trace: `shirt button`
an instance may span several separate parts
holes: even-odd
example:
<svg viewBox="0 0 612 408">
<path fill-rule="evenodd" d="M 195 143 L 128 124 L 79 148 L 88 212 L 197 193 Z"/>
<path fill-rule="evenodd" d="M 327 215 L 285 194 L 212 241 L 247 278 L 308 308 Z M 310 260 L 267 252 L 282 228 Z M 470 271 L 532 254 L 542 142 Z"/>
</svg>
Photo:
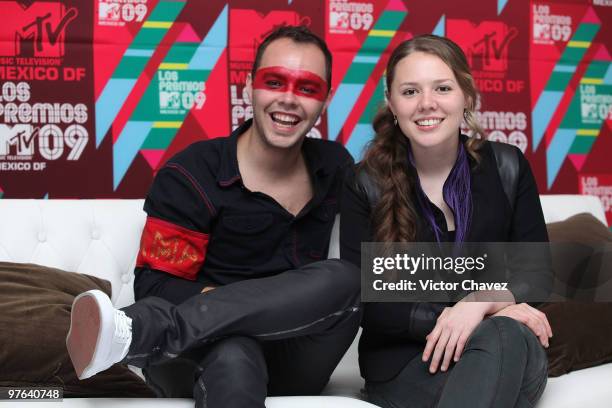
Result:
<svg viewBox="0 0 612 408">
<path fill-rule="evenodd" d="M 92 229 L 91 237 L 93 240 L 97 240 L 100 239 L 100 234 L 99 230 L 95 229 L 93 231 Z"/>
<path fill-rule="evenodd" d="M 45 232 L 44 231 L 40 231 L 38 234 L 38 241 L 41 242 L 41 243 L 46 241 L 47 240 L 47 236 Z"/>
</svg>

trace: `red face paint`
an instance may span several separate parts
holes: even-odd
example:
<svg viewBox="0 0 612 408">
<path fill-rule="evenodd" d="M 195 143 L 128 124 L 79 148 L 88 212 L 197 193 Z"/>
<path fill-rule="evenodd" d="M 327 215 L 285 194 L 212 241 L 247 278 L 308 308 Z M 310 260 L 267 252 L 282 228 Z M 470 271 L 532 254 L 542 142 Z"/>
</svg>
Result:
<svg viewBox="0 0 612 408">
<path fill-rule="evenodd" d="M 278 92 L 285 92 L 289 91 L 297 96 L 312 98 L 323 102 L 327 96 L 328 86 L 325 80 L 310 71 L 302 70 L 294 70 L 279 66 L 274 66 L 257 69 L 252 88 Z"/>
</svg>

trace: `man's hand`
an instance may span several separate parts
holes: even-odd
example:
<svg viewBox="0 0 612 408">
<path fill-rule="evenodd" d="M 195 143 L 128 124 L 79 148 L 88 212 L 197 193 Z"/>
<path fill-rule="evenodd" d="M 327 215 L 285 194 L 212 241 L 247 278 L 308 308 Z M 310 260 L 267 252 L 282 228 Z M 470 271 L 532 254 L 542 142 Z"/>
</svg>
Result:
<svg viewBox="0 0 612 408">
<path fill-rule="evenodd" d="M 207 286 L 202 289 L 201 293 L 204 293 L 212 290 L 216 288 L 211 286 Z"/>
<path fill-rule="evenodd" d="M 426 337 L 427 341 L 422 359 L 424 362 L 429 360 L 430 356 L 433 354 L 429 369 L 432 374 L 436 372 L 439 365 L 442 372 L 447 370 L 453 357 L 455 362 L 459 360 L 466 342 L 468 338 L 476 327 L 484 318 L 490 306 L 487 302 L 458 302 L 454 306 L 445 308 L 437 320 L 436 326 Z"/>
<path fill-rule="evenodd" d="M 540 340 L 541 344 L 545 347 L 549 347 L 549 338 L 553 336 L 552 330 L 547 318 L 544 313 L 532 307 L 525 303 L 510 305 L 493 314 L 493 316 L 504 316 L 512 318 L 524 324 L 532 330 Z"/>
</svg>

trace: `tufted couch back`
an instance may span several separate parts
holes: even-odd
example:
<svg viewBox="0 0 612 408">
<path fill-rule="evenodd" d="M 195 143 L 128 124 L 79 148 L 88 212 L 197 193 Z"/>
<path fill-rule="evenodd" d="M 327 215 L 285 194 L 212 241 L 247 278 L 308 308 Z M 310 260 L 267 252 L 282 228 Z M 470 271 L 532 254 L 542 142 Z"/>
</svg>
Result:
<svg viewBox="0 0 612 408">
<path fill-rule="evenodd" d="M 141 233 L 146 216 L 142 209 L 144 200 L 32 200 L 0 199 L 0 261 L 34 263 L 101 277 L 111 282 L 113 291 L 113 303 L 119 307 L 126 306 L 134 302 L 133 287 L 133 271 Z M 599 198 L 589 196 L 567 195 L 540 196 L 547 222 L 559 221 L 579 212 L 589 212 L 605 223 L 605 215 Z M 338 257 L 338 222 L 335 223 L 328 257 Z"/>
<path fill-rule="evenodd" d="M 34 263 L 80 273 L 85 273 L 109 280 L 112 284 L 113 302 L 120 307 L 133 303 L 133 270 L 146 215 L 142 209 L 144 200 L 23 200 L 1 199 L 0 204 L 0 260 L 5 261 L 25 263 Z"/>
</svg>

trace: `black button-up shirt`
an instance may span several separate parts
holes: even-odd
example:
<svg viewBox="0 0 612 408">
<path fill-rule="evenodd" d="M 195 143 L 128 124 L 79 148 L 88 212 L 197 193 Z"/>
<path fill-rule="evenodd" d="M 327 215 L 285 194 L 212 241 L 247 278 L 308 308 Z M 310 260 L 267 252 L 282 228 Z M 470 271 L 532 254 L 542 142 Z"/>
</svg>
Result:
<svg viewBox="0 0 612 408">
<path fill-rule="evenodd" d="M 172 267 L 168 263 L 157 262 L 155 257 L 140 257 L 136 270 L 135 293 L 137 299 L 146 296 L 158 296 L 178 304 L 208 286 L 219 286 L 246 279 L 266 277 L 326 258 L 333 224 L 338 211 L 343 179 L 353 162 L 351 156 L 340 143 L 308 138 L 303 141 L 302 150 L 313 187 L 313 197 L 295 217 L 271 197 L 263 193 L 250 191 L 242 182 L 237 159 L 237 140 L 251 125 L 252 121 L 247 121 L 229 136 L 194 143 L 168 161 L 159 171 L 146 198 L 144 208 L 148 216 L 147 224 L 161 225 L 162 232 L 169 228 L 175 230 L 177 236 L 200 243 L 201 253 L 197 254 L 200 262 L 191 265 L 190 272 Z M 154 229 L 145 226 L 140 253 L 149 253 Z"/>
</svg>

